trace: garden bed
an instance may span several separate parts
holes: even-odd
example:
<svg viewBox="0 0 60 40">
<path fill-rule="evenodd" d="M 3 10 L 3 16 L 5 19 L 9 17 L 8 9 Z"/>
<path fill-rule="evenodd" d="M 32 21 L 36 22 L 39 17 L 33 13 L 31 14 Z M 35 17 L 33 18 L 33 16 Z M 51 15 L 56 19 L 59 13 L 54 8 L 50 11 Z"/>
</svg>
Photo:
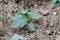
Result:
<svg viewBox="0 0 60 40">
<path fill-rule="evenodd" d="M 26 40 L 59 40 L 60 38 L 60 7 L 59 5 L 55 6 L 57 5 L 50 5 L 52 4 L 48 2 L 50 1 L 45 2 L 47 1 L 35 1 L 35 0 L 27 2 L 26 0 L 26 2 L 24 1 L 23 0 L 18 3 L 13 1 L 14 0 L 1 0 L 0 3 L 0 14 L 4 16 L 3 17 L 0 21 L 0 40 L 9 40 L 13 34 L 18 34 L 22 35 L 28 39 Z M 17 13 L 15 12 L 19 12 L 23 10 L 28 10 L 26 9 L 30 9 L 38 12 L 44 16 L 38 21 L 35 21 L 34 23 L 36 27 L 36 31 L 34 32 L 30 32 L 26 29 L 13 29 L 11 28 L 12 26 L 11 27 L 12 23 L 12 19 L 11 21 L 12 17 Z"/>
</svg>

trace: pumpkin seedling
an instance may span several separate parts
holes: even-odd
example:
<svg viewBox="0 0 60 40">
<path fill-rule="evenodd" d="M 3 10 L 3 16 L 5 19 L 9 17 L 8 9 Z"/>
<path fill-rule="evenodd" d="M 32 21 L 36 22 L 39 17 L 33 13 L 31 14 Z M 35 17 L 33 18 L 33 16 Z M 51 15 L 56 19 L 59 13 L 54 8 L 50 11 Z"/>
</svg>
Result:
<svg viewBox="0 0 60 40">
<path fill-rule="evenodd" d="M 27 10 L 25 11 L 17 12 L 16 15 L 11 19 L 13 20 L 12 24 L 12 28 L 17 28 L 18 27 L 22 28 L 25 27 L 29 29 L 27 30 L 34 31 L 35 31 L 35 26 L 32 22 L 33 18 L 34 20 L 38 20 L 43 16 L 37 12 L 31 10 Z"/>
</svg>

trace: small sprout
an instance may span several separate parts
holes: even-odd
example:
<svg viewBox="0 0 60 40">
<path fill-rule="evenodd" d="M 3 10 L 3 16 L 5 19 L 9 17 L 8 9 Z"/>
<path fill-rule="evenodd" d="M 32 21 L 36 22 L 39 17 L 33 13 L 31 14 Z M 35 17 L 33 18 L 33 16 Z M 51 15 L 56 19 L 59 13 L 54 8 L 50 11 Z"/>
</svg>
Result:
<svg viewBox="0 0 60 40">
<path fill-rule="evenodd" d="M 25 11 L 17 12 L 17 14 L 11 19 L 13 20 L 12 24 L 12 28 L 16 28 L 18 27 L 22 28 L 25 27 L 25 25 L 27 29 L 28 27 L 28 30 L 33 31 L 35 31 L 35 26 L 32 22 L 31 20 L 36 19 L 34 20 L 38 20 L 43 16 L 37 12 L 31 10 L 27 10 Z M 27 25 L 28 26 L 26 26 L 26 25 Z"/>
</svg>

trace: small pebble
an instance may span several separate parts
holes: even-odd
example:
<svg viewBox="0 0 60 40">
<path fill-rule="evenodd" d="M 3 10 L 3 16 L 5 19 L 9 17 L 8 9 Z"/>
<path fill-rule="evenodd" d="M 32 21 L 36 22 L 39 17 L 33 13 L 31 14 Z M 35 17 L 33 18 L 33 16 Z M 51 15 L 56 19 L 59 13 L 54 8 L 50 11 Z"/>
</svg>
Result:
<svg viewBox="0 0 60 40">
<path fill-rule="evenodd" d="M 50 30 L 46 30 L 47 34 L 50 34 L 51 31 Z"/>
</svg>

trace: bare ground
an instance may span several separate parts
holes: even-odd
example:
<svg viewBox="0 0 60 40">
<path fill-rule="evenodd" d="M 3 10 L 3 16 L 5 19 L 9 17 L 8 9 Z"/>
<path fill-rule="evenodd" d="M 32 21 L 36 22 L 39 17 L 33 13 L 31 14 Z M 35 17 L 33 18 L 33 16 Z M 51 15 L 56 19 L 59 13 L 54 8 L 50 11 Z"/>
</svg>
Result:
<svg viewBox="0 0 60 40">
<path fill-rule="evenodd" d="M 48 0 L 48 2 L 42 1 L 35 1 L 35 0 L 27 2 L 28 1 L 24 2 L 23 0 L 18 3 L 17 3 L 12 0 L 0 0 L 0 14 L 4 16 L 2 17 L 4 18 L 0 19 L 0 40 L 9 40 L 13 34 L 16 34 L 14 33 L 20 34 L 27 38 L 27 40 L 60 40 L 60 5 L 56 4 L 58 5 L 51 5 Z M 28 9 L 34 10 L 42 14 L 44 16 L 38 21 L 36 21 L 34 22 L 36 27 L 36 31 L 34 32 L 30 32 L 26 29 L 19 29 L 21 30 L 16 29 L 12 29 L 11 26 L 12 21 L 11 18 L 16 14 L 14 13 L 18 12 L 22 10 L 25 10 Z"/>
</svg>

